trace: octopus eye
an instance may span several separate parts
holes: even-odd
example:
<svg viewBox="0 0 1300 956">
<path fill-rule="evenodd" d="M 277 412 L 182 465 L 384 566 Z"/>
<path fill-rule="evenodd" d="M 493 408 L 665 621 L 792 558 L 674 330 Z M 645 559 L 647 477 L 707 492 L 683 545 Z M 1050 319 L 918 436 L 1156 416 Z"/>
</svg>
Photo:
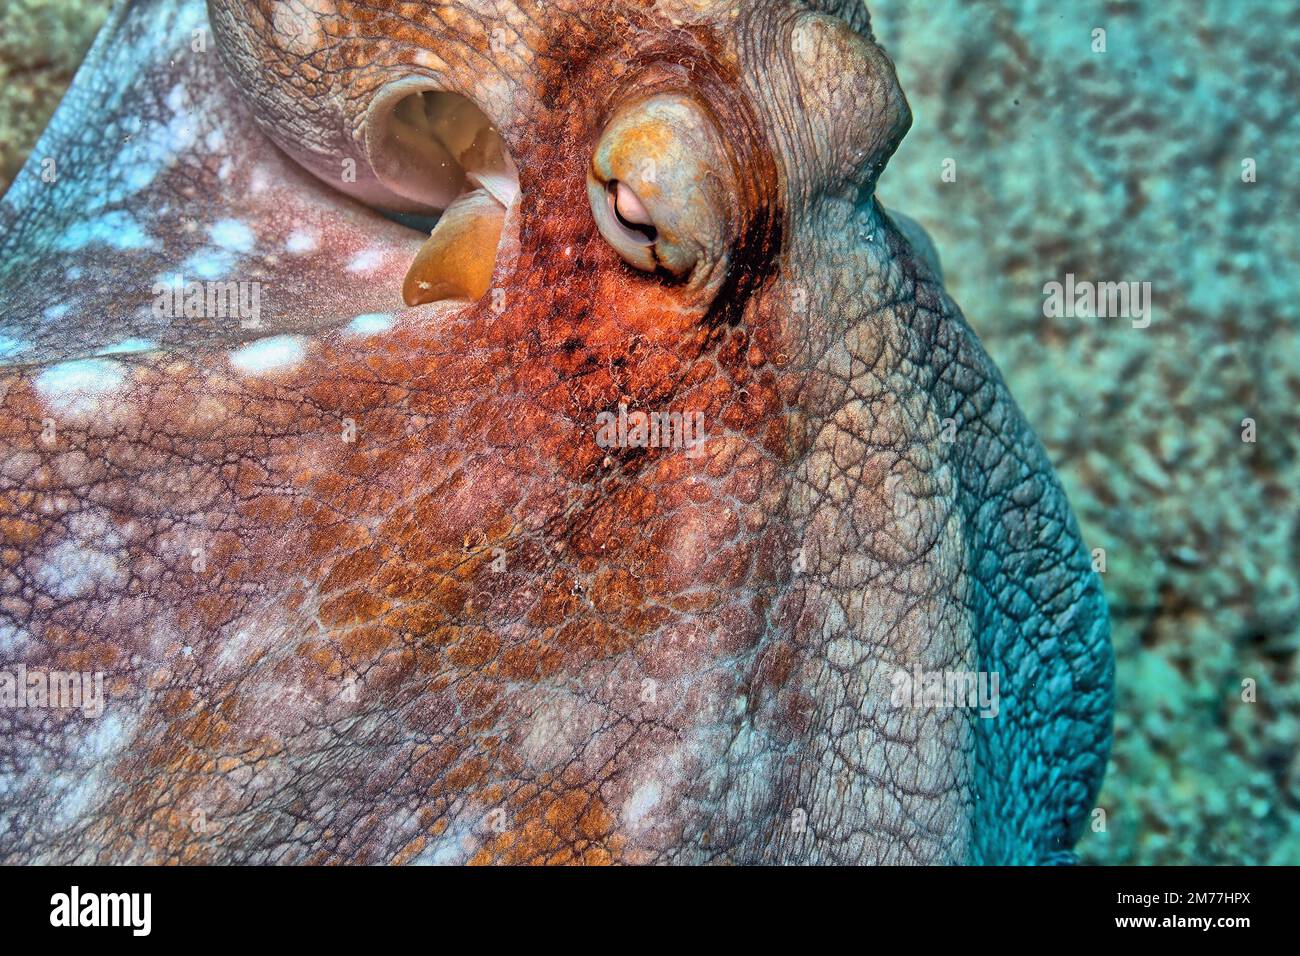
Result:
<svg viewBox="0 0 1300 956">
<path fill-rule="evenodd" d="M 593 217 L 601 236 L 632 268 L 704 284 L 725 270 L 730 238 L 733 177 L 715 125 L 696 101 L 684 94 L 661 94 L 635 102 L 613 115 L 597 143 L 588 173 L 588 194 Z"/>
<path fill-rule="evenodd" d="M 612 216 L 617 223 L 623 240 L 640 245 L 652 245 L 657 237 L 657 230 L 645 206 L 629 186 L 616 180 L 610 180 L 607 186 L 608 200 Z"/>
</svg>

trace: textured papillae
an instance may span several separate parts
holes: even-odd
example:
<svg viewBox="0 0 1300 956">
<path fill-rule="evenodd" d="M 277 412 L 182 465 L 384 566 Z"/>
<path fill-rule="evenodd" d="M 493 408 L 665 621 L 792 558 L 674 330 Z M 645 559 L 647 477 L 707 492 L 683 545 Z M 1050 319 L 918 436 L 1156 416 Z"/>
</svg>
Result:
<svg viewBox="0 0 1300 956">
<path fill-rule="evenodd" d="M 242 862 L 1053 862 L 1067 858 L 1106 764 L 1111 691 L 1106 611 L 1067 504 L 1041 450 L 918 241 L 873 199 L 874 182 L 911 120 L 891 67 L 857 4 L 236 2 L 152 2 L 116 9 L 36 154 L 59 157 L 64 174 L 51 184 L 30 164 L 0 206 L 0 312 L 25 335 L 5 371 L 0 429 L 0 647 L 31 669 L 105 672 L 105 715 L 0 711 L 0 852 L 6 860 Z M 442 203 L 412 202 L 370 111 L 399 82 L 461 95 L 483 110 L 519 172 L 489 290 L 480 300 L 402 307 L 402 279 L 424 237 L 367 207 L 426 212 Z M 656 93 L 686 94 L 721 134 L 716 163 L 733 190 L 724 255 L 704 282 L 630 269 L 598 234 L 585 191 L 594 145 L 621 106 Z M 229 317 L 159 315 L 159 276 L 262 283 L 256 327 Z M 998 673 L 997 717 L 964 708 L 899 706 L 890 693 L 898 671 Z M 700 450 L 601 447 L 597 416 L 619 409 L 703 414 Z"/>
</svg>

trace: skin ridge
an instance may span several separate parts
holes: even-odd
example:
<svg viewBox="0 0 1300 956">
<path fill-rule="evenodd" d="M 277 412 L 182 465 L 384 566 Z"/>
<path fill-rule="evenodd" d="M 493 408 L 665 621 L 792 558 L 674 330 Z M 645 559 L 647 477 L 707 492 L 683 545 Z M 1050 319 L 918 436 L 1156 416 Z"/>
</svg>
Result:
<svg viewBox="0 0 1300 956">
<path fill-rule="evenodd" d="M 1070 853 L 1099 791 L 1109 752 L 1114 679 L 1106 604 L 1075 521 L 1043 448 L 1029 429 L 999 373 L 987 358 L 957 306 L 928 277 L 917 297 L 935 297 L 950 318 L 944 326 L 936 326 L 932 347 L 935 352 L 957 352 L 959 363 L 987 369 L 988 407 L 1008 410 L 985 424 L 983 412 L 974 412 L 983 427 L 975 429 L 959 418 L 957 428 L 971 462 L 962 469 L 960 500 L 970 526 L 967 539 L 985 548 L 1008 535 L 1004 525 L 989 520 L 990 502 L 1015 500 L 1018 488 L 1033 485 L 1032 507 L 1043 512 L 1036 520 L 1053 524 L 1057 534 L 1041 563 L 1056 570 L 1058 593 L 1048 593 L 1028 621 L 1002 599 L 1005 582 L 975 580 L 966 602 L 977 623 L 979 669 L 987 671 L 1013 672 L 1026 652 L 1007 641 L 1011 632 L 1022 642 L 1037 630 L 1030 653 L 1039 655 L 1042 641 L 1078 629 L 1078 645 L 1053 662 L 1037 680 L 1047 682 L 1067 674 L 1082 692 L 1058 698 L 1035 715 L 1049 731 L 1040 735 L 1000 733 L 994 722 L 978 721 L 979 767 L 986 777 L 980 809 L 990 816 L 1023 801 L 1027 810 L 1015 828 L 1020 846 L 1004 838 L 975 841 L 970 862 L 1053 862 Z M 1022 470 L 1013 480 L 999 481 L 997 435 L 1009 426 L 1017 433 L 1007 444 L 1020 459 Z M 1009 792 L 1001 782 L 1021 774 L 1036 778 L 1029 796 Z M 959 396 L 963 394 L 961 376 L 940 376 L 939 380 Z M 1000 829 L 990 820 L 973 828 L 978 835 L 997 835 Z M 972 546 L 969 560 L 977 564 L 980 552 Z"/>
<path fill-rule="evenodd" d="M 734 28 L 723 8 L 683 27 L 611 3 L 512 7 L 514 26 L 560 25 L 517 42 L 486 75 L 488 15 L 471 5 L 425 12 L 449 20 L 402 24 L 383 2 L 325 44 L 333 74 L 302 53 L 258 51 L 297 80 L 277 102 L 321 156 L 363 158 L 349 113 L 434 37 L 451 86 L 480 82 L 520 168 L 523 202 L 509 213 L 494 283 L 506 305 L 393 312 L 389 303 L 419 238 L 321 185 L 311 161 L 264 140 L 266 95 L 224 78 L 213 59 L 174 57 L 201 7 L 162 1 L 117 9 L 38 151 L 77 160 L 60 189 L 44 189 L 31 163 L 4 201 L 0 312 L 32 345 L 0 378 L 0 663 L 107 672 L 108 710 L 97 722 L 57 711 L 0 711 L 0 857 L 7 862 L 574 862 L 773 863 L 1060 862 L 1084 825 L 1106 763 L 1113 664 L 1101 591 L 1048 460 L 959 310 L 873 197 L 871 186 L 910 120 L 861 12 L 848 27 L 792 4 L 754 5 Z M 723 290 L 711 299 L 628 268 L 596 233 L 582 188 L 592 147 L 621 92 L 655 85 L 689 76 L 725 134 L 738 172 L 742 244 Z M 222 258 L 235 272 L 272 280 L 260 332 L 202 319 L 149 322 L 150 279 L 165 266 Z M 889 706 L 890 675 L 911 668 L 1002 671 L 1002 716 Z M 618 407 L 702 412 L 710 439 L 697 459 L 669 449 L 597 448 L 590 423 Z M 157 169 L 133 168 L 118 141 L 166 127 L 185 146 Z M 788 51 L 797 29 L 843 82 L 833 88 Z M 116 110 L 108 136 L 83 122 L 99 98 Z M 63 288 L 67 309 L 50 320 L 35 288 Z M 378 312 L 392 325 L 380 335 L 352 332 L 353 320 Z M 156 337 L 151 349 L 98 354 L 125 336 Z M 213 4 L 212 25 L 239 23 L 236 4 Z M 90 396 L 59 390 L 72 372 L 90 377 Z M 638 61 L 594 35 L 653 51 Z M 122 69 L 146 53 L 153 64 L 141 80 Z M 286 251 L 303 228 L 317 241 L 308 252 Z M 618 75 L 597 96 L 602 65 Z"/>
</svg>

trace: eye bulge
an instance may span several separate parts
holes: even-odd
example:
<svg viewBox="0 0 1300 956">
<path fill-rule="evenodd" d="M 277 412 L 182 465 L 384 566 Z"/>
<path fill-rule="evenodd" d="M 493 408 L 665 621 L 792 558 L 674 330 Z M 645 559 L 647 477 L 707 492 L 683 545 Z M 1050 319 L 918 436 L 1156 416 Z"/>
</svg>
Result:
<svg viewBox="0 0 1300 956">
<path fill-rule="evenodd" d="M 696 285 L 706 284 L 726 269 L 730 236 L 734 221 L 735 186 L 725 150 L 713 121 L 690 94 L 676 92 L 655 94 L 621 106 L 608 121 L 596 145 L 587 176 L 587 191 L 592 213 L 601 236 L 631 267 L 650 273 L 660 273 Z"/>
<path fill-rule="evenodd" d="M 454 60 L 408 63 L 390 45 L 340 23 L 339 43 L 348 65 L 322 75 L 310 91 L 282 79 L 295 60 L 271 35 L 254 0 L 212 0 L 218 52 L 261 129 L 294 161 L 325 183 L 425 236 L 398 291 L 405 305 L 478 301 L 504 274 L 497 259 L 516 239 L 532 237 L 536 197 L 526 195 L 519 178 L 546 177 L 541 166 L 563 156 L 566 182 L 537 188 L 587 189 L 589 210 L 567 209 L 584 217 L 621 261 L 628 278 L 649 277 L 694 303 L 733 314 L 771 271 L 782 242 L 784 205 L 773 146 L 732 64 L 690 34 L 636 44 L 617 38 L 594 49 L 562 35 L 552 38 L 556 63 L 572 64 L 574 80 L 555 101 L 535 101 L 535 93 L 485 81 L 470 64 Z M 575 124 L 562 120 L 572 110 L 591 110 Z M 455 51 L 455 30 L 443 25 L 448 50 Z"/>
</svg>

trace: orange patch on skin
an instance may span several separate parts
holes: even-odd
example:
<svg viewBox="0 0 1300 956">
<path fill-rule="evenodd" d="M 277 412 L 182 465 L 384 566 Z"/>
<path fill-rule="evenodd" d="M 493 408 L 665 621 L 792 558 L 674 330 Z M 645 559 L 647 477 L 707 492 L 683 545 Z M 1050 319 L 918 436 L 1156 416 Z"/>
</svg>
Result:
<svg viewBox="0 0 1300 956">
<path fill-rule="evenodd" d="M 340 627 L 365 623 L 379 618 L 391 605 L 389 601 L 366 589 L 355 589 L 325 603 L 318 612 L 322 624 L 328 627 Z"/>
<path fill-rule="evenodd" d="M 561 627 L 556 633 L 554 643 L 563 653 L 570 666 L 577 669 L 596 661 L 606 660 L 630 648 L 634 642 L 626 636 L 619 634 L 602 620 L 590 618 L 577 618 Z"/>
<path fill-rule="evenodd" d="M 455 635 L 455 629 L 439 626 L 448 623 L 448 617 L 444 611 L 428 603 L 418 603 L 395 609 L 384 618 L 383 625 L 401 638 L 427 640 L 433 643 L 445 643 Z"/>
<path fill-rule="evenodd" d="M 488 764 L 485 758 L 471 757 L 462 763 L 450 769 L 445 778 L 445 786 L 452 791 L 462 791 L 469 790 L 484 781 L 488 772 Z"/>
<path fill-rule="evenodd" d="M 24 520 L 20 518 L 7 517 L 0 519 L 0 541 L 5 545 L 16 548 L 28 547 L 41 536 L 41 529 L 36 523 Z"/>
<path fill-rule="evenodd" d="M 173 751 L 173 759 L 180 759 L 179 741 L 184 740 L 197 749 L 214 749 L 230 736 L 231 727 L 228 722 L 212 710 L 205 709 L 182 721 L 177 728 L 177 750 Z"/>
<path fill-rule="evenodd" d="M 425 846 L 427 841 L 424 836 L 419 836 L 409 843 L 392 858 L 391 864 L 400 866 L 405 864 L 415 857 L 422 851 Z"/>
<path fill-rule="evenodd" d="M 275 526 L 287 524 L 295 517 L 296 511 L 294 503 L 286 498 L 267 495 L 261 495 L 250 499 L 242 505 L 241 512 L 251 521 L 264 526 Z"/>
<path fill-rule="evenodd" d="M 469 669 L 481 667 L 496 657 L 500 651 L 500 640 L 488 630 L 472 630 L 466 629 L 459 640 L 448 649 L 448 659 L 458 666 Z"/>
<path fill-rule="evenodd" d="M 167 719 L 174 719 L 187 712 L 192 708 L 195 699 L 192 691 L 181 689 L 183 690 L 167 690 L 160 698 L 159 708 L 162 715 Z"/>
<path fill-rule="evenodd" d="M 512 824 L 511 829 L 497 836 L 493 843 L 481 849 L 470 861 L 471 865 L 502 863 L 510 865 L 581 863 L 590 865 L 609 863 L 621 853 L 624 841 L 614 833 L 613 819 L 598 797 L 578 788 L 540 794 L 508 807 L 508 818 Z"/>
<path fill-rule="evenodd" d="M 643 122 L 627 128 L 626 134 L 617 140 L 610 152 L 610 163 L 616 175 L 618 170 L 635 169 L 646 158 L 660 160 L 676 142 L 674 132 L 662 122 Z"/>
<path fill-rule="evenodd" d="M 379 627 L 354 627 L 343 632 L 339 639 L 340 650 L 345 660 L 355 665 L 367 663 L 376 659 L 383 650 L 396 644 L 400 637 L 390 629 Z M 331 662 L 330 671 L 341 670 L 343 665 Z"/>
<path fill-rule="evenodd" d="M 59 626 L 52 626 L 46 629 L 44 638 L 49 658 L 48 666 L 55 669 L 88 673 L 105 672 L 105 688 L 107 692 L 120 691 L 131 682 L 126 675 L 114 674 L 123 655 L 123 650 L 111 642 L 86 631 Z"/>
<path fill-rule="evenodd" d="M 498 673 L 502 680 L 514 683 L 534 682 L 542 679 L 557 670 L 562 660 L 562 654 L 548 643 L 535 639 L 503 651 L 498 666 Z"/>
<path fill-rule="evenodd" d="M 320 584 L 320 592 L 327 594 L 352 585 L 371 577 L 380 566 L 385 556 L 384 550 L 377 548 L 367 548 L 353 551 L 334 563 L 327 576 Z M 331 548 L 332 553 L 339 553 L 335 548 Z"/>
</svg>

